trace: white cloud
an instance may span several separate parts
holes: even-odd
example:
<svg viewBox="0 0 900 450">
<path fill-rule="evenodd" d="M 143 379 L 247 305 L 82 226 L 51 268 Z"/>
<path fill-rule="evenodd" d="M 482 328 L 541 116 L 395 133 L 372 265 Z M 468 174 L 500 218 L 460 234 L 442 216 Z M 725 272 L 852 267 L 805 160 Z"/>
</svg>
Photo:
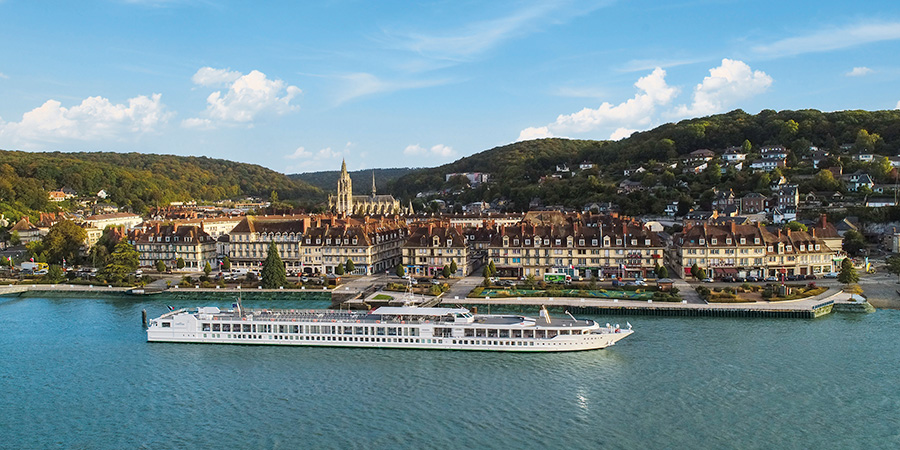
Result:
<svg viewBox="0 0 900 450">
<path fill-rule="evenodd" d="M 639 91 L 634 97 L 616 105 L 604 101 L 597 109 L 585 108 L 578 112 L 566 115 L 559 115 L 555 122 L 542 127 L 529 127 L 520 132 L 519 140 L 523 140 L 554 136 L 563 133 L 583 133 L 606 127 L 620 127 L 633 128 L 637 125 L 648 126 L 651 122 L 651 117 L 658 106 L 669 104 L 678 93 L 678 88 L 669 86 L 665 81 L 666 71 L 661 68 L 655 68 L 653 72 L 639 79 L 634 85 Z"/>
<path fill-rule="evenodd" d="M 403 152 L 404 154 L 414 156 L 432 156 L 447 157 L 453 155 L 454 151 L 451 147 L 441 144 L 435 145 L 430 148 L 423 147 L 418 144 L 413 144 L 406 147 Z"/>
<path fill-rule="evenodd" d="M 895 106 L 895 110 L 896 109 L 900 110 L 900 101 L 898 101 L 897 105 Z"/>
<path fill-rule="evenodd" d="M 757 46 L 753 48 L 755 52 L 765 56 L 776 57 L 788 56 L 816 52 L 823 52 L 847 48 L 859 45 L 883 41 L 900 39 L 900 22 L 884 22 L 880 23 L 863 23 L 841 27 L 831 27 L 800 36 L 783 39 L 770 44 Z"/>
<path fill-rule="evenodd" d="M 285 156 L 285 158 L 290 159 L 308 158 L 312 156 L 312 152 L 305 150 L 305 147 L 300 146 L 291 154 Z"/>
<path fill-rule="evenodd" d="M 198 70 L 191 79 L 200 86 L 227 85 L 229 89 L 224 93 L 216 90 L 207 97 L 207 108 L 203 118 L 193 118 L 183 121 L 182 125 L 186 127 L 206 126 L 211 127 L 221 123 L 249 123 L 262 113 L 283 114 L 296 109 L 297 105 L 291 105 L 291 100 L 302 92 L 298 87 L 286 84 L 283 80 L 269 80 L 263 72 L 254 70 L 245 75 L 232 71 L 205 67 Z"/>
<path fill-rule="evenodd" d="M 1 72 L 0 73 L 0 79 L 7 79 L 10 77 L 5 74 Z"/>
<path fill-rule="evenodd" d="M 209 67 L 203 67 L 196 72 L 192 77 L 192 81 L 196 84 L 203 86 L 223 86 L 233 82 L 240 78 L 243 75 L 237 71 L 231 71 L 227 69 L 216 69 Z"/>
<path fill-rule="evenodd" d="M 863 76 L 868 74 L 872 72 L 872 69 L 871 69 L 867 67 L 854 67 L 852 70 L 845 74 L 846 76 L 853 77 Z"/>
<path fill-rule="evenodd" d="M 133 135 L 153 132 L 172 117 L 173 113 L 165 112 L 165 107 L 161 102 L 161 94 L 154 94 L 149 97 L 142 95 L 129 99 L 127 104 L 113 104 L 108 99 L 98 96 L 86 98 L 78 105 L 69 108 L 63 107 L 59 101 L 49 99 L 41 106 L 23 114 L 22 120 L 18 122 L 0 122 L 0 137 L 5 137 L 16 143 L 25 144 L 36 142 L 57 142 L 70 139 L 86 141 L 106 139 L 123 139 Z"/>
<path fill-rule="evenodd" d="M 620 140 L 628 137 L 638 130 L 625 128 L 623 127 L 618 128 L 611 134 L 609 139 L 614 140 Z"/>
<path fill-rule="evenodd" d="M 356 98 L 379 93 L 390 92 L 412 89 L 416 89 L 441 85 L 448 83 L 450 80 L 446 79 L 436 80 L 416 80 L 386 81 L 368 73 L 354 73 L 339 77 L 343 82 L 343 86 L 337 98 L 337 103 L 341 104 L 345 102 Z"/>
<path fill-rule="evenodd" d="M 744 62 L 725 58 L 719 67 L 710 69 L 710 75 L 704 78 L 702 82 L 695 87 L 691 106 L 683 105 L 675 109 L 674 116 L 689 117 L 703 116 L 725 111 L 729 106 L 740 100 L 765 92 L 771 85 L 773 81 L 771 77 L 762 71 L 754 71 Z"/>
<path fill-rule="evenodd" d="M 521 131 L 517 141 L 522 141 L 545 138 L 554 137 L 553 133 L 550 132 L 548 126 L 542 127 L 530 127 L 526 128 Z"/>
</svg>

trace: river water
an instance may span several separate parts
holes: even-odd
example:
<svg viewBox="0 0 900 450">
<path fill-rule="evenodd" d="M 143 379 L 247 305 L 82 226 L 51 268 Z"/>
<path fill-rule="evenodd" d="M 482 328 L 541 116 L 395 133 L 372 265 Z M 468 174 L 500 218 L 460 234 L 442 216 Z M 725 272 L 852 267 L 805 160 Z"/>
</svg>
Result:
<svg viewBox="0 0 900 450">
<path fill-rule="evenodd" d="M 835 314 L 814 320 L 628 317 L 637 332 L 610 349 L 577 353 L 535 354 L 147 343 L 140 321 L 142 308 L 153 318 L 166 312 L 164 299 L 0 298 L 0 448 L 8 449 L 341 448 L 900 448 L 900 338 L 900 310 L 881 310 L 872 314 Z M 245 307 L 276 307 L 273 302 L 246 302 Z M 625 322 L 624 317 L 595 317 L 602 322 Z M 293 302 L 280 307 L 303 308 L 311 305 Z M 210 302 L 227 308 L 230 302 Z"/>
</svg>

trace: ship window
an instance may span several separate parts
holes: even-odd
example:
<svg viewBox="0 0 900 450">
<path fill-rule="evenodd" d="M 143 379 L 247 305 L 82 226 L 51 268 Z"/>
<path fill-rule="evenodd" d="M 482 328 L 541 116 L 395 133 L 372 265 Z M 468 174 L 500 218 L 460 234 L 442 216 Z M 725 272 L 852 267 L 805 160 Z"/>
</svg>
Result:
<svg viewBox="0 0 900 450">
<path fill-rule="evenodd" d="M 164 328 L 170 328 L 171 326 L 171 322 L 162 322 L 161 326 Z"/>
<path fill-rule="evenodd" d="M 220 324 L 217 323 L 212 325 L 212 331 L 217 332 L 223 331 L 221 329 L 221 328 Z"/>
<path fill-rule="evenodd" d="M 384 336 L 385 334 L 385 327 L 376 327 L 376 332 L 375 334 L 379 336 Z"/>
<path fill-rule="evenodd" d="M 476 329 L 476 337 L 485 337 L 486 335 L 486 330 L 482 329 Z"/>
<path fill-rule="evenodd" d="M 466 329 L 465 330 L 465 337 L 474 337 L 474 329 L 468 328 Z"/>
<path fill-rule="evenodd" d="M 523 330 L 523 337 L 526 338 L 533 338 L 534 336 L 534 331 L 532 330 Z"/>
<path fill-rule="evenodd" d="M 392 336 L 397 336 L 397 328 L 395 327 L 388 327 L 387 330 L 387 335 Z"/>
<path fill-rule="evenodd" d="M 231 330 L 231 324 L 222 324 L 222 331 L 225 332 L 230 332 Z"/>
<path fill-rule="evenodd" d="M 251 332 L 251 325 L 249 324 L 243 324 L 243 332 L 247 333 Z"/>
<path fill-rule="evenodd" d="M 509 330 L 499 330 L 499 337 L 504 338 L 509 338 Z"/>
<path fill-rule="evenodd" d="M 497 337 L 498 335 L 498 330 L 494 329 L 488 329 L 487 332 L 487 337 Z"/>
<path fill-rule="evenodd" d="M 357 335 L 363 335 L 364 333 L 364 328 L 362 327 L 354 327 L 354 334 Z"/>
<path fill-rule="evenodd" d="M 210 324 L 208 323 L 203 323 L 202 326 L 202 331 L 210 331 Z"/>
</svg>

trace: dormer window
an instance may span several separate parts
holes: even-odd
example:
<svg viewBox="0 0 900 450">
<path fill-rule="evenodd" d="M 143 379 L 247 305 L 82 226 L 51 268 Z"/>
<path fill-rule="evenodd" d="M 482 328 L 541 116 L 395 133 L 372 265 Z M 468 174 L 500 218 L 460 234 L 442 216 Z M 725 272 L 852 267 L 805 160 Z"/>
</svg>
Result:
<svg viewBox="0 0 900 450">
<path fill-rule="evenodd" d="M 742 245 L 746 244 L 746 238 L 742 237 L 740 239 L 740 244 Z"/>
<path fill-rule="evenodd" d="M 332 239 L 330 238 L 328 238 L 326 242 L 328 244 L 326 245 L 331 245 L 331 243 Z"/>
<path fill-rule="evenodd" d="M 316 238 L 315 244 L 316 243 L 317 245 L 321 244 L 321 238 Z"/>
<path fill-rule="evenodd" d="M 591 245 L 593 246 L 597 246 L 598 244 L 598 240 L 596 239 L 592 239 L 592 241 Z"/>
<path fill-rule="evenodd" d="M 774 250 L 773 246 L 768 246 L 767 249 L 768 252 L 774 252 Z"/>
<path fill-rule="evenodd" d="M 585 246 L 585 240 L 583 239 L 579 239 L 579 244 L 577 245 L 581 246 Z"/>
<path fill-rule="evenodd" d="M 550 245 L 550 241 L 549 238 L 545 238 L 543 241 L 543 245 L 545 246 L 549 246 Z"/>
<path fill-rule="evenodd" d="M 703 238 L 699 238 L 699 244 L 701 245 L 705 245 L 705 239 Z"/>
<path fill-rule="evenodd" d="M 631 239 L 631 244 L 632 246 L 636 246 L 637 244 L 637 240 L 635 239 Z"/>
<path fill-rule="evenodd" d="M 717 238 L 712 238 L 711 241 L 711 245 L 717 245 Z"/>
<path fill-rule="evenodd" d="M 760 244 L 760 239 L 757 237 L 755 237 L 754 240 L 754 244 Z"/>
<path fill-rule="evenodd" d="M 650 246 L 651 244 L 651 240 L 649 239 L 645 239 L 644 244 L 646 246 Z"/>
<path fill-rule="evenodd" d="M 556 239 L 555 241 L 555 245 L 560 246 L 561 244 L 561 239 Z"/>
<path fill-rule="evenodd" d="M 617 238 L 616 240 L 616 244 L 617 246 L 621 246 L 622 244 L 622 240 L 621 238 Z"/>
<path fill-rule="evenodd" d="M 525 239 L 525 245 L 531 245 L 531 240 L 529 239 Z"/>
<path fill-rule="evenodd" d="M 726 245 L 731 245 L 732 243 L 732 239 L 730 238 L 726 238 Z"/>
<path fill-rule="evenodd" d="M 820 244 L 815 244 L 815 249 L 816 251 L 820 250 Z"/>
<path fill-rule="evenodd" d="M 356 237 L 354 237 L 352 241 L 353 245 L 357 245 L 358 241 L 358 238 Z"/>
<path fill-rule="evenodd" d="M 517 237 L 517 239 L 514 239 L 514 244 L 515 246 L 519 246 L 520 245 L 520 241 Z"/>
<path fill-rule="evenodd" d="M 790 245 L 789 244 L 786 248 L 787 251 L 790 252 L 792 251 L 792 246 Z"/>
</svg>

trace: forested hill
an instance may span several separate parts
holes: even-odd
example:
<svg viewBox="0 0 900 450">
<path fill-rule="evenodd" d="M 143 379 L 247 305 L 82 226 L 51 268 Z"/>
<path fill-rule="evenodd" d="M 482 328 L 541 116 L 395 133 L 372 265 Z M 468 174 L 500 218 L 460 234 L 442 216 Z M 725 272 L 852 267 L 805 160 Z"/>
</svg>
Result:
<svg viewBox="0 0 900 450">
<path fill-rule="evenodd" d="M 838 154 L 843 144 L 852 144 L 851 152 L 869 151 L 877 155 L 893 155 L 900 152 L 900 110 L 823 112 L 815 110 L 782 111 L 764 110 L 754 115 L 737 110 L 727 113 L 666 124 L 645 132 L 640 132 L 620 141 L 594 141 L 551 138 L 520 142 L 488 150 L 435 168 L 418 170 L 401 177 L 388 185 L 389 192 L 404 199 L 413 197 L 419 192 L 454 188 L 453 184 L 462 180 L 445 180 L 447 173 L 479 171 L 491 173 L 493 182 L 488 186 L 467 190 L 457 199 L 463 202 L 504 198 L 512 201 L 515 209 L 525 209 L 531 199 L 538 198 L 545 204 L 559 204 L 576 207 L 595 201 L 619 201 L 613 185 L 622 179 L 623 170 L 652 162 L 676 161 L 681 156 L 698 149 L 720 150 L 732 146 L 741 146 L 745 140 L 750 142 L 754 151 L 765 145 L 782 145 L 792 151 L 792 158 L 802 158 L 810 153 L 811 146 Z M 586 176 L 553 180 L 540 184 L 541 178 L 554 173 L 556 165 L 577 166 L 582 160 L 597 164 L 597 170 L 585 172 Z M 659 205 L 648 206 L 637 210 L 656 210 Z M 667 201 L 659 195 L 653 201 Z"/>
<path fill-rule="evenodd" d="M 355 194 L 365 194 L 370 193 L 373 173 L 375 177 L 377 189 L 380 191 L 391 181 L 402 176 L 420 169 L 408 168 L 389 168 L 385 169 L 370 169 L 354 171 L 349 172 L 352 182 Z M 325 191 L 335 191 L 340 174 L 339 170 L 327 171 L 293 174 L 287 175 L 293 179 L 300 180 Z"/>
<path fill-rule="evenodd" d="M 277 192 L 280 200 L 295 200 L 302 203 L 323 201 L 323 191 L 306 183 L 260 166 L 204 157 L 187 157 L 168 155 L 99 152 L 93 153 L 40 153 L 0 150 L 0 207 L 8 216 L 17 217 L 32 211 L 42 211 L 48 209 L 47 191 L 65 188 L 73 189 L 80 195 L 93 195 L 102 189 L 109 193 L 109 200 L 118 205 L 131 207 L 134 212 L 140 213 L 155 205 L 184 200 L 211 201 L 256 196 L 268 199 L 273 191 Z"/>
</svg>

